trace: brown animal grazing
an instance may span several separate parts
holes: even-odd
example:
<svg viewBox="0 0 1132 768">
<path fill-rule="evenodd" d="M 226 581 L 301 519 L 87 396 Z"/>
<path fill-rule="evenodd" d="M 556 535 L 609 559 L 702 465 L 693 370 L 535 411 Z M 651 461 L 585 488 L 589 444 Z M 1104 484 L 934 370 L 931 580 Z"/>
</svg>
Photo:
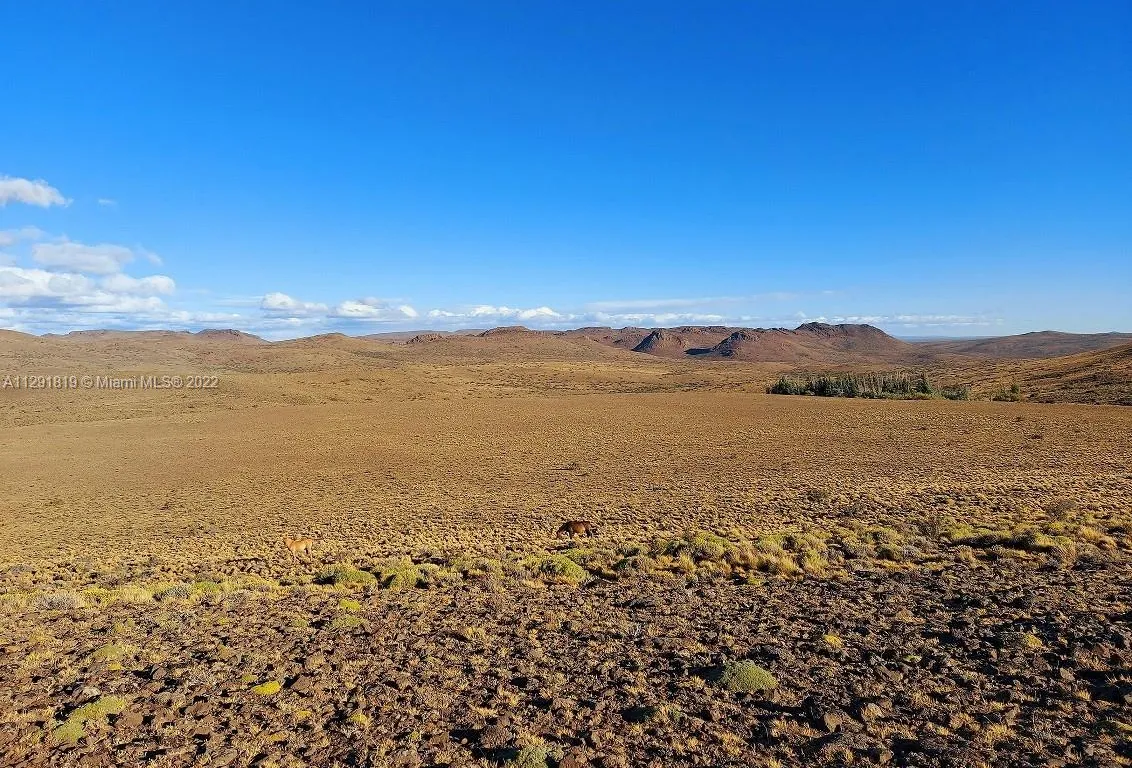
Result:
<svg viewBox="0 0 1132 768">
<path fill-rule="evenodd" d="M 314 542 L 313 538 L 306 538 L 294 539 L 284 538 L 283 542 L 287 548 L 296 559 L 299 559 L 299 553 L 305 553 L 308 557 L 312 554 L 311 552 Z"/>
<path fill-rule="evenodd" d="M 564 523 L 558 530 L 556 534 L 557 538 L 564 538 L 568 536 L 571 538 L 582 535 L 589 536 L 597 535 L 598 528 L 595 522 L 584 520 L 572 520 Z"/>
</svg>

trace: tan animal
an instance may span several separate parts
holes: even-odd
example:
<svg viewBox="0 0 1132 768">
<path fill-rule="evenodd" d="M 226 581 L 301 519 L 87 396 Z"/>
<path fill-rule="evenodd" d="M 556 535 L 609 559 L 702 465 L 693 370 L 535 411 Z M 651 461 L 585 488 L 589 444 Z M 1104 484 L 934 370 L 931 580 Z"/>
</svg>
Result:
<svg viewBox="0 0 1132 768">
<path fill-rule="evenodd" d="M 309 558 L 312 554 L 312 548 L 315 542 L 313 538 L 304 538 L 294 539 L 284 538 L 283 542 L 294 558 L 299 559 L 300 553 L 305 553 Z"/>
<path fill-rule="evenodd" d="M 580 536 L 592 536 L 597 534 L 598 530 L 596 523 L 585 520 L 571 520 L 564 523 L 558 530 L 556 536 L 560 538 Z"/>
</svg>

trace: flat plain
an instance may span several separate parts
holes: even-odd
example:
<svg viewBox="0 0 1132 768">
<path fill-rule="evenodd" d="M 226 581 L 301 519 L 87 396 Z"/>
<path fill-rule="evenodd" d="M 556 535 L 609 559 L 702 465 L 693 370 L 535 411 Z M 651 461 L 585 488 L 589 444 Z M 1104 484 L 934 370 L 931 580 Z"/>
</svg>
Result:
<svg viewBox="0 0 1132 768">
<path fill-rule="evenodd" d="M 10 368 L 60 374 L 215 374 L 215 389 L 3 390 L 0 402 L 0 764 L 91 765 L 655 766 L 686 765 L 1119 766 L 1132 761 L 1132 408 L 1068 403 L 817 398 L 766 395 L 766 384 L 790 366 L 772 362 L 672 360 L 613 348 L 587 338 L 551 339 L 519 333 L 495 340 L 441 339 L 411 344 L 334 337 L 266 345 L 239 338 L 2 338 Z M 597 522 L 596 536 L 571 541 L 554 535 L 571 518 Z M 311 557 L 292 558 L 283 539 L 312 537 Z M 960 379 L 979 366 L 969 361 L 941 369 Z"/>
</svg>

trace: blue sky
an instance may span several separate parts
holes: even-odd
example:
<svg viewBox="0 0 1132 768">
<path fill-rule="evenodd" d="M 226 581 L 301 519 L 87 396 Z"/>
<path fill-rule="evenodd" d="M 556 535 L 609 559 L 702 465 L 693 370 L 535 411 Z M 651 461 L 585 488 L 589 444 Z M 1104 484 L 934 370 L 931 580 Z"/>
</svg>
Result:
<svg viewBox="0 0 1132 768">
<path fill-rule="evenodd" d="M 1132 6 L 1125 2 L 550 2 L 314 3 L 258 2 L 94 3 L 74 1 L 0 4 L 0 99 L 0 326 L 38 333 L 97 327 L 238 327 L 276 338 L 340 330 L 355 334 L 410 328 L 718 323 L 775 327 L 815 319 L 871 322 L 899 335 L 983 335 L 1051 328 L 1076 331 L 1132 330 Z"/>
</svg>

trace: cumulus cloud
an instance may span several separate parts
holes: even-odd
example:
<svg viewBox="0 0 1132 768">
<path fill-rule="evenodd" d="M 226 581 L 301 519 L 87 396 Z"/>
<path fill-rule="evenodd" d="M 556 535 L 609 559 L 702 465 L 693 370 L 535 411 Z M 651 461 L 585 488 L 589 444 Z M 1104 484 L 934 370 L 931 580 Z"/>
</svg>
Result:
<svg viewBox="0 0 1132 768">
<path fill-rule="evenodd" d="M 527 309 L 512 308 L 505 306 L 478 305 L 462 311 L 455 311 L 436 309 L 427 312 L 430 318 L 452 321 L 464 320 L 485 321 L 556 322 L 564 322 L 574 319 L 575 315 L 564 314 L 545 306 Z"/>
<path fill-rule="evenodd" d="M 359 320 L 383 322 L 410 320 L 417 318 L 419 314 L 412 306 L 405 304 L 397 304 L 388 301 L 370 297 L 357 300 L 347 300 L 337 305 L 331 313 L 332 317 L 349 320 Z"/>
<path fill-rule="evenodd" d="M 11 306 L 67 307 L 78 310 L 99 312 L 106 311 L 153 311 L 162 307 L 163 303 L 157 294 L 170 294 L 176 286 L 171 278 L 164 276 L 154 276 L 138 279 L 123 275 L 116 275 L 97 281 L 85 275 L 76 273 L 56 272 L 39 269 L 5 266 L 0 268 L 0 301 Z"/>
<path fill-rule="evenodd" d="M 150 276 L 142 278 L 136 278 L 120 273 L 103 278 L 99 283 L 103 288 L 114 293 L 132 294 L 139 295 L 172 294 L 175 289 L 175 283 L 171 278 L 161 275 Z"/>
<path fill-rule="evenodd" d="M 327 305 L 320 303 L 301 301 L 281 292 L 270 292 L 263 296 L 259 307 L 268 314 L 276 315 L 301 316 L 327 312 Z"/>
<path fill-rule="evenodd" d="M 801 323 L 814 322 L 836 324 L 865 324 L 889 326 L 918 327 L 975 326 L 985 326 L 1001 324 L 1002 320 L 983 315 L 935 314 L 924 314 L 908 313 L 888 315 L 842 315 L 809 317 L 805 312 L 797 312 L 795 318 Z"/>
<path fill-rule="evenodd" d="M 594 323 L 602 325 L 671 326 L 676 325 L 719 324 L 728 320 L 724 315 L 713 313 L 599 313 L 590 314 L 587 319 Z"/>
<path fill-rule="evenodd" d="M 584 308 L 591 313 L 630 314 L 636 311 L 652 310 L 656 311 L 699 308 L 717 308 L 722 305 L 732 305 L 745 303 L 789 301 L 799 298 L 802 294 L 784 291 L 775 291 L 741 296 L 725 296 L 678 298 L 609 300 L 589 302 Z"/>
<path fill-rule="evenodd" d="M 0 230 L 0 247 L 8 247 L 26 240 L 37 240 L 43 237 L 45 233 L 36 227 L 32 226 L 26 226 L 18 229 Z"/>
<path fill-rule="evenodd" d="M 134 260 L 138 254 L 131 249 L 123 246 L 109 244 L 89 245 L 67 240 L 56 242 L 35 244 L 32 249 L 32 258 L 38 263 L 45 266 L 72 270 L 78 272 L 94 274 L 111 274 L 120 272 L 124 265 Z M 139 253 L 152 261 L 156 259 L 155 255 L 143 251 Z"/>
<path fill-rule="evenodd" d="M 43 180 L 30 180 L 16 177 L 0 176 L 0 207 L 5 207 L 9 202 L 22 203 L 46 208 L 55 205 L 66 205 L 70 202 L 55 188 Z"/>
</svg>

